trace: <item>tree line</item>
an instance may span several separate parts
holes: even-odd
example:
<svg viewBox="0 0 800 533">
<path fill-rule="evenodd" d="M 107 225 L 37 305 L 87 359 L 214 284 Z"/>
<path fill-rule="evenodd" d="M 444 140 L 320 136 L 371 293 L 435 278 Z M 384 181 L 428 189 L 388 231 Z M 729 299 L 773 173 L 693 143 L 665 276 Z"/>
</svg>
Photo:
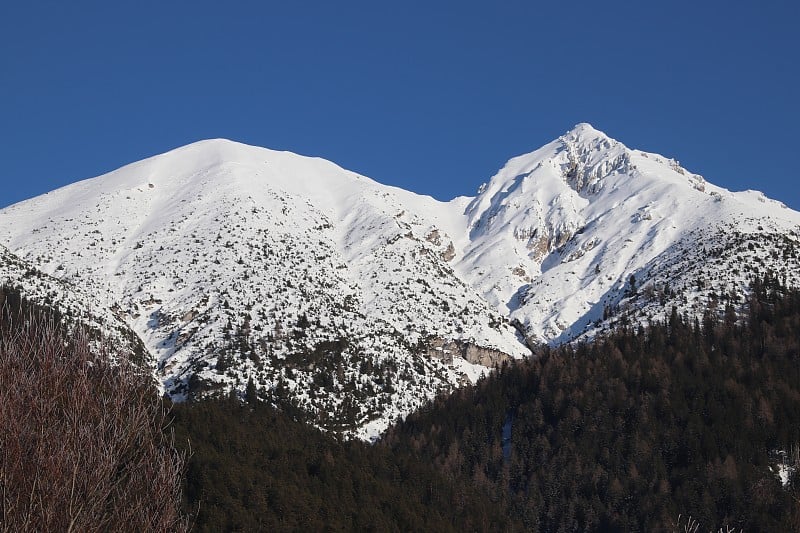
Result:
<svg viewBox="0 0 800 533">
<path fill-rule="evenodd" d="M 800 477 L 790 473 L 786 486 L 776 476 L 777 461 L 800 444 L 800 293 L 768 275 L 755 280 L 742 308 L 711 309 L 702 317 L 682 316 L 675 309 L 667 319 L 644 326 L 623 326 L 591 342 L 540 349 L 535 358 L 505 365 L 475 385 L 438 399 L 391 428 L 376 444 L 342 440 L 336 433 L 319 431 L 265 401 L 252 387 L 244 399 L 224 395 L 173 405 L 168 415 L 149 378 L 118 354 L 106 353 L 9 288 L 0 291 L 0 530 L 285 531 L 576 531 L 683 531 L 687 528 L 786 531 L 800 531 Z"/>
<path fill-rule="evenodd" d="M 678 529 L 678 516 L 688 517 L 708 530 L 724 526 L 743 530 L 800 531 L 799 482 L 794 478 L 784 488 L 775 474 L 774 452 L 796 448 L 800 442 L 800 292 L 784 287 L 770 276 L 755 280 L 742 318 L 730 305 L 719 318 L 711 309 L 703 318 L 680 316 L 675 309 L 667 320 L 636 328 L 624 327 L 592 342 L 542 350 L 533 360 L 507 365 L 475 386 L 438 401 L 394 427 L 380 444 L 396 453 L 414 453 L 434 463 L 444 473 L 469 477 L 488 497 L 502 503 L 509 514 L 520 517 L 527 529 L 545 531 L 588 530 L 642 531 Z"/>
</svg>

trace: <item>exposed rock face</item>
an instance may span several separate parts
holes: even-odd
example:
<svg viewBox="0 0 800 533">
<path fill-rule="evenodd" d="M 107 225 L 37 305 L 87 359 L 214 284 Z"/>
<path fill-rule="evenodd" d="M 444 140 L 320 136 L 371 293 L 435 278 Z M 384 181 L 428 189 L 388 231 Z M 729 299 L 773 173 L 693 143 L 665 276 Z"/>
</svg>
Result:
<svg viewBox="0 0 800 533">
<path fill-rule="evenodd" d="M 434 338 L 430 343 L 430 347 L 427 352 L 428 356 L 441 361 L 446 364 L 452 364 L 453 362 L 454 355 L 461 355 L 461 350 L 457 343 L 451 339 Z"/>
<path fill-rule="evenodd" d="M 488 348 L 484 348 L 468 342 L 463 351 L 463 358 L 469 362 L 475 364 L 479 364 L 490 368 L 501 364 L 511 358 L 508 355 L 502 352 Z"/>
<path fill-rule="evenodd" d="M 430 341 L 430 347 L 427 353 L 429 357 L 440 360 L 447 364 L 452 364 L 454 357 L 460 357 L 470 363 L 492 368 L 510 359 L 509 355 L 497 350 L 492 349 L 479 346 L 474 343 L 450 339 L 435 338 Z"/>
<path fill-rule="evenodd" d="M 526 282 L 530 282 L 530 278 L 527 274 L 527 272 L 523 267 L 519 266 L 515 266 L 512 270 L 513 274 L 519 277 Z"/>
<path fill-rule="evenodd" d="M 438 229 L 434 229 L 426 236 L 426 240 L 431 243 L 437 246 L 441 245 L 441 237 L 440 233 Z"/>
<path fill-rule="evenodd" d="M 442 254 L 442 259 L 447 262 L 448 262 L 452 261 L 456 254 L 454 246 L 452 241 L 450 241 L 447 248 Z"/>
<path fill-rule="evenodd" d="M 539 262 L 550 252 L 550 243 L 548 238 L 544 235 L 537 237 L 531 237 L 526 247 L 531 251 L 530 256 L 534 261 Z"/>
</svg>

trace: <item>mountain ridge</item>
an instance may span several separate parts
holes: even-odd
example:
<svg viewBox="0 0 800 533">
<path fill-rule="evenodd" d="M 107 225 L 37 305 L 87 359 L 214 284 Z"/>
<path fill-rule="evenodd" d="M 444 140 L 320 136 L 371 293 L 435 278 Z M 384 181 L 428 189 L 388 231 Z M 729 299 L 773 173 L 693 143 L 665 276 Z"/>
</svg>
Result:
<svg viewBox="0 0 800 533">
<path fill-rule="evenodd" d="M 39 270 L 116 304 L 125 322 L 143 339 L 165 391 L 178 399 L 216 391 L 243 391 L 250 382 L 270 400 L 311 415 L 318 425 L 364 438 L 374 438 L 393 420 L 510 358 L 527 357 L 538 344 L 563 342 L 595 334 L 622 318 L 621 310 L 648 311 L 633 319 L 645 322 L 676 306 L 680 312 L 703 313 L 714 295 L 746 289 L 748 275 L 770 266 L 796 284 L 800 215 L 754 192 L 732 193 L 709 183 L 669 158 L 628 148 L 583 122 L 564 135 L 533 152 L 512 158 L 473 196 L 444 202 L 383 184 L 324 160 L 218 139 L 199 141 L 0 210 L 0 243 Z M 711 288 L 699 290 L 687 276 L 705 264 Z M 723 272 L 710 261 L 724 256 L 739 267 Z M 643 297 L 658 294 L 658 306 Z"/>
</svg>

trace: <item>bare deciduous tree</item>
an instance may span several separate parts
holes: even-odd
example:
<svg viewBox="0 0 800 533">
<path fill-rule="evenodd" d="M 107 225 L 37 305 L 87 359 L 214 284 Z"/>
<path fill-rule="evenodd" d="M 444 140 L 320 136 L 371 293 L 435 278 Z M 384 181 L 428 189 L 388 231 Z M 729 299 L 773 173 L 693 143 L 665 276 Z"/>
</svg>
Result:
<svg viewBox="0 0 800 533">
<path fill-rule="evenodd" d="M 180 484 L 183 460 L 165 435 L 166 414 L 151 380 L 138 369 L 120 358 L 112 362 L 108 353 L 94 353 L 85 334 L 73 334 L 71 342 L 65 343 L 63 331 L 51 321 L 31 316 L 10 328 L 7 323 L 0 331 L 0 531 L 184 531 L 188 529 L 186 519 L 180 513 Z"/>
</svg>

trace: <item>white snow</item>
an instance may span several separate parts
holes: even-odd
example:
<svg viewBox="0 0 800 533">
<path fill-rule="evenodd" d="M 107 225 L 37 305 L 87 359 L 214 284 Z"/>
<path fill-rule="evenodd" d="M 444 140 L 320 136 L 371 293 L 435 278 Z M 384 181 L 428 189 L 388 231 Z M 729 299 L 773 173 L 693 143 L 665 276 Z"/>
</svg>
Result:
<svg viewBox="0 0 800 533">
<path fill-rule="evenodd" d="M 703 312 L 712 292 L 744 287 L 754 268 L 783 270 L 790 282 L 799 283 L 798 257 L 791 252 L 800 239 L 800 214 L 754 191 L 734 193 L 712 185 L 665 156 L 633 150 L 582 123 L 562 137 L 529 154 L 513 158 L 473 196 L 444 202 L 381 184 L 324 160 L 217 139 L 198 142 L 0 210 L 0 243 L 47 274 L 74 284 L 97 301 L 120 305 L 122 316 L 147 345 L 164 388 L 180 398 L 193 375 L 214 387 L 243 389 L 249 378 L 303 409 L 332 419 L 357 418 L 357 436 L 374 439 L 393 420 L 466 380 L 474 381 L 487 370 L 455 356 L 451 362 L 430 357 L 426 350 L 432 340 L 460 341 L 522 358 L 530 353 L 511 322 L 520 326 L 529 342 L 564 342 L 602 329 L 604 310 L 630 306 L 642 310 L 641 320 L 666 313 L 673 306 Z M 338 357 L 324 347 L 344 339 L 348 341 Z M 692 285 L 701 274 L 713 282 L 701 290 Z M 659 299 L 658 294 L 668 285 L 682 294 Z M 635 275 L 639 291 L 630 291 L 630 275 Z M 304 315 L 310 327 L 298 327 Z"/>
</svg>

